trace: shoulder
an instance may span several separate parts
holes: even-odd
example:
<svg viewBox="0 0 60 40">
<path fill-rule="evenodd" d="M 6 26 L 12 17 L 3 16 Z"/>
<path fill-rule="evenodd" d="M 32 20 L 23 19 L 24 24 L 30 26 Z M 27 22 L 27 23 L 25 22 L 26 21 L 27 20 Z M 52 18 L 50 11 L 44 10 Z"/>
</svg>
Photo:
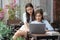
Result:
<svg viewBox="0 0 60 40">
<path fill-rule="evenodd" d="M 23 13 L 23 17 L 26 17 L 26 13 L 27 12 Z"/>
<path fill-rule="evenodd" d="M 32 21 L 31 24 L 41 24 L 43 22 L 39 22 L 35 20 L 36 21 Z"/>
<path fill-rule="evenodd" d="M 23 13 L 23 16 L 27 14 L 25 13 L 27 12 Z"/>
<path fill-rule="evenodd" d="M 49 22 L 46 20 L 42 20 L 42 22 Z"/>
<path fill-rule="evenodd" d="M 47 20 L 43 20 L 42 22 L 48 25 L 50 24 Z"/>
</svg>

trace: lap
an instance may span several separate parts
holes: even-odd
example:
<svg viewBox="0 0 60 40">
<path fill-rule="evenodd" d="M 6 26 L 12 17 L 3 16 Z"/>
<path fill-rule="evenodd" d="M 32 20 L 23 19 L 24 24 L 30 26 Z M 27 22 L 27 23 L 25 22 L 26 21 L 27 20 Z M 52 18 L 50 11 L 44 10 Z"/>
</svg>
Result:
<svg viewBox="0 0 60 40">
<path fill-rule="evenodd" d="M 15 33 L 15 36 L 25 36 L 27 33 L 27 31 L 19 30 Z"/>
<path fill-rule="evenodd" d="M 24 24 L 19 30 L 25 31 L 25 32 L 30 30 L 26 27 L 25 26 Z"/>
<path fill-rule="evenodd" d="M 23 25 L 18 31 L 17 29 L 17 33 L 16 31 L 15 36 L 25 36 L 29 30 L 28 28 Z"/>
</svg>

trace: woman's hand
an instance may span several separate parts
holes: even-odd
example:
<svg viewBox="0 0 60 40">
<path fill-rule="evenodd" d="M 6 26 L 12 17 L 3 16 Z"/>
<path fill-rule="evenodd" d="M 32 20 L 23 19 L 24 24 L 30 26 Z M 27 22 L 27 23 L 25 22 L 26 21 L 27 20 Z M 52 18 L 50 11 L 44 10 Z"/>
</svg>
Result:
<svg viewBox="0 0 60 40">
<path fill-rule="evenodd" d="M 46 30 L 46 32 L 49 32 L 49 30 Z"/>
</svg>

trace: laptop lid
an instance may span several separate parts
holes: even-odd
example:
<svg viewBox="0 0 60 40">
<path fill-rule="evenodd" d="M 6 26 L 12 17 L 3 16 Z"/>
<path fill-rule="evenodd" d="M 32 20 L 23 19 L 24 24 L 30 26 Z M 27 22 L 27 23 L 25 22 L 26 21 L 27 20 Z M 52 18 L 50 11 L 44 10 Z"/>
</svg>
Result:
<svg viewBox="0 0 60 40">
<path fill-rule="evenodd" d="M 45 24 L 30 24 L 29 27 L 31 33 L 34 34 L 44 34 L 45 32 Z"/>
</svg>

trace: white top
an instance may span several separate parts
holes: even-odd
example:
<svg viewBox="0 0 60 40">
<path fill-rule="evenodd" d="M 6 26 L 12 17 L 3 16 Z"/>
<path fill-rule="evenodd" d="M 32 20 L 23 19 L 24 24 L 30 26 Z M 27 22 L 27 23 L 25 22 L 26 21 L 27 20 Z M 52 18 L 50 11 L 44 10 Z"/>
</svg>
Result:
<svg viewBox="0 0 60 40">
<path fill-rule="evenodd" d="M 26 13 L 24 13 L 23 15 L 23 19 L 22 17 L 24 23 L 27 22 Z"/>
<path fill-rule="evenodd" d="M 26 23 L 27 22 L 26 13 L 24 13 L 23 16 L 23 22 Z M 31 16 L 30 18 L 30 21 L 29 22 L 33 21 L 32 20 Z"/>
<path fill-rule="evenodd" d="M 34 21 L 30 22 L 34 24 L 39 24 L 44 23 L 46 25 L 46 29 L 50 30 L 54 30 L 52 26 L 51 26 L 47 20 L 42 20 L 42 22 Z"/>
</svg>

